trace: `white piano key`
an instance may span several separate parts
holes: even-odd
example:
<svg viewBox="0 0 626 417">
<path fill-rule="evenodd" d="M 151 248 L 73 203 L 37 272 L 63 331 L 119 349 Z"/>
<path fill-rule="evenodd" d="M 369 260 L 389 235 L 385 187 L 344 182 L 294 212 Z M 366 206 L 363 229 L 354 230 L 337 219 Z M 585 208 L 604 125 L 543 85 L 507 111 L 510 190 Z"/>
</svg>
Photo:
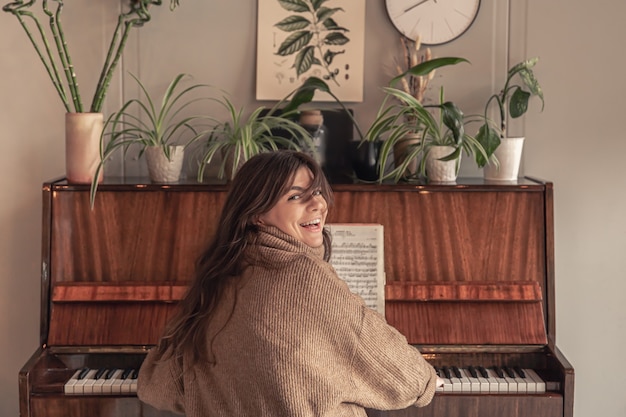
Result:
<svg viewBox="0 0 626 417">
<path fill-rule="evenodd" d="M 75 385 L 78 381 L 78 377 L 80 374 L 82 370 L 77 370 L 67 382 L 65 383 L 64 388 L 64 393 L 67 395 L 73 395 L 74 393 L 74 387 Z"/>
<path fill-rule="evenodd" d="M 112 384 L 111 387 L 111 392 L 113 395 L 122 393 L 121 386 L 122 388 L 123 378 L 122 380 L 124 371 L 120 369 L 119 373 L 114 374 L 114 379 Z"/>
<path fill-rule="evenodd" d="M 528 379 L 529 377 L 534 381 L 535 387 L 535 392 L 538 393 L 545 393 L 546 389 L 545 382 L 534 370 L 530 369 L 526 369 L 524 370 Z"/>
<path fill-rule="evenodd" d="M 97 375 L 96 373 L 96 380 L 92 388 L 93 395 L 94 394 L 102 395 L 103 386 L 106 381 L 106 376 L 109 370 L 107 369 L 101 369 Z"/>
<path fill-rule="evenodd" d="M 93 379 L 97 371 L 96 369 L 90 369 L 86 375 L 83 379 L 79 379 L 74 386 L 74 395 L 83 395 L 86 393 L 91 393 L 90 382 L 92 386 L 94 379 Z M 87 392 L 84 390 L 87 385 Z"/>
<path fill-rule="evenodd" d="M 132 378 L 131 377 L 133 370 L 129 369 L 127 369 L 122 376 L 123 380 L 122 383 L 120 387 L 120 392 L 125 394 L 130 393 L 131 393 Z"/>
<path fill-rule="evenodd" d="M 108 373 L 102 387 L 102 394 L 106 395 L 113 394 L 113 385 L 114 385 L 116 381 L 118 381 L 121 376 L 124 370 L 118 369 L 117 370 L 113 370 Z"/>
<path fill-rule="evenodd" d="M 137 391 L 137 386 L 138 370 L 134 369 L 132 373 L 130 379 L 131 377 L 131 381 L 130 392 L 132 393 L 136 393 Z"/>
<path fill-rule="evenodd" d="M 461 388 L 461 392 L 466 393 L 472 392 L 471 391 L 471 384 L 469 379 L 465 373 L 463 369 L 457 368 L 460 375 Z"/>
<path fill-rule="evenodd" d="M 469 383 L 469 392 L 474 393 L 479 393 L 481 392 L 481 388 L 480 386 L 481 384 L 478 378 L 478 376 L 472 376 L 472 375 L 468 369 L 461 369 L 461 371 L 467 379 Z"/>
<path fill-rule="evenodd" d="M 489 393 L 499 393 L 500 391 L 500 386 L 499 382 L 495 373 L 492 369 L 486 369 L 487 374 L 487 378 L 486 378 L 489 384 Z"/>
<path fill-rule="evenodd" d="M 498 380 L 499 386 L 499 393 L 508 393 L 510 388 L 508 383 L 501 368 L 497 370 L 493 369 L 496 374 Z"/>
<path fill-rule="evenodd" d="M 514 374 L 513 376 L 509 375 L 509 374 L 506 369 L 503 369 L 504 374 L 504 378 L 507 384 L 509 393 L 517 393 L 518 391 L 518 385 L 516 380 L 515 379 Z"/>
</svg>

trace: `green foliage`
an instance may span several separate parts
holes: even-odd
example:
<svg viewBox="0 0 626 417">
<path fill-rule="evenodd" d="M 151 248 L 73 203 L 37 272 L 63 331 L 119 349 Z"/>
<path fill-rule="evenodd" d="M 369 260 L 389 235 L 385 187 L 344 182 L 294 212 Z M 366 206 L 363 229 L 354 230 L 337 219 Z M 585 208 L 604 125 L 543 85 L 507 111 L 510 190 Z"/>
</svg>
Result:
<svg viewBox="0 0 626 417">
<path fill-rule="evenodd" d="M 396 98 L 399 103 L 384 107 L 366 135 L 379 137 L 384 132 L 391 133 L 385 140 L 381 149 L 379 181 L 390 178 L 397 182 L 401 179 L 411 161 L 421 155 L 427 155 L 431 146 L 450 146 L 454 148 L 452 152 L 440 160 L 457 160 L 464 150 L 467 155 L 485 154 L 484 150 L 478 141 L 466 132 L 464 127 L 465 123 L 464 114 L 453 102 L 444 101 L 443 88 L 441 89 L 439 104 L 433 105 L 423 105 L 413 96 L 401 90 L 388 87 L 384 89 L 388 97 Z M 411 118 L 417 121 L 417 131 L 422 139 L 419 146 L 415 146 L 409 151 L 401 165 L 395 167 L 389 173 L 385 173 L 385 166 L 395 144 L 404 139 L 408 133 L 413 133 L 415 128 L 405 123 L 406 118 Z M 422 158 L 421 170 L 424 174 L 424 164 L 425 158 Z M 436 117 L 429 109 L 435 110 L 440 116 Z"/>
<path fill-rule="evenodd" d="M 322 80 L 316 77 L 311 77 L 268 110 L 263 105 L 255 109 L 248 117 L 244 117 L 244 108 L 237 109 L 227 97 L 214 100 L 226 109 L 230 120 L 219 122 L 208 137 L 201 158 L 201 163 L 198 172 L 198 181 L 202 181 L 204 171 L 218 153 L 223 157 L 218 174 L 218 178 L 233 177 L 239 165 L 258 153 L 268 152 L 283 148 L 300 150 L 302 141 L 307 148 L 312 147 L 309 135 L 295 120 L 299 113 L 299 107 L 312 101 L 317 90 L 329 94 L 351 115 L 340 100 L 332 93 L 328 85 Z M 232 166 L 227 166 L 230 162 L 228 155 L 232 155 Z M 352 119 L 357 128 L 356 122 Z"/>
<path fill-rule="evenodd" d="M 470 152 L 476 151 L 473 137 L 466 134 L 464 127 L 465 123 L 463 113 L 453 102 L 443 102 L 443 97 L 438 105 L 424 105 L 415 97 L 407 92 L 393 87 L 407 75 L 420 76 L 426 76 L 438 68 L 468 62 L 465 58 L 445 57 L 426 61 L 409 68 L 404 72 L 391 79 L 389 87 L 384 87 L 385 97 L 373 122 L 362 141 L 384 140 L 379 154 L 379 183 L 388 178 L 397 182 L 402 178 L 412 160 L 427 151 L 427 145 L 444 144 L 454 146 L 456 151 L 445 158 L 453 159 L 458 158 L 463 148 Z M 422 138 L 419 146 L 412 147 L 401 165 L 388 172 L 386 167 L 396 144 L 405 139 L 407 134 L 419 133 Z M 434 117 L 428 108 L 439 109 L 440 119 Z M 408 119 L 413 123 L 407 123 Z"/>
<path fill-rule="evenodd" d="M 100 143 L 100 161 L 92 181 L 91 190 L 91 201 L 93 205 L 99 176 L 107 160 L 121 148 L 125 154 L 132 145 L 139 146 L 141 158 L 147 146 L 161 146 L 166 157 L 170 158 L 170 146 L 181 143 L 183 137 L 187 136 L 184 140 L 185 147 L 198 140 L 208 133 L 208 129 L 199 130 L 192 123 L 210 126 L 217 122 L 214 118 L 203 115 L 181 116 L 182 112 L 194 103 L 212 99 L 204 96 L 198 97 L 194 92 L 211 87 L 204 84 L 195 84 L 185 87 L 181 84 L 189 74 L 179 74 L 171 81 L 159 102 L 152 97 L 139 79 L 131 74 L 141 89 L 143 98 L 134 98 L 126 101 L 120 109 L 107 118 L 102 133 Z"/>
<path fill-rule="evenodd" d="M 16 0 L 4 6 L 2 10 L 15 16 L 23 28 L 48 74 L 67 112 L 83 112 L 84 110 L 70 53 L 63 29 L 61 17 L 64 5 L 63 0 L 42 0 L 42 11 L 48 21 L 56 52 L 52 48 L 48 39 L 48 34 L 40 22 L 39 17 L 30 8 L 35 4 L 37 0 Z M 89 112 L 100 112 L 107 91 L 115 69 L 121 57 L 132 27 L 141 27 L 151 19 L 149 8 L 153 6 L 160 6 L 163 0 L 130 0 L 126 11 L 122 10 L 119 15 L 117 25 L 114 31 L 90 108 Z M 170 9 L 174 9 L 179 4 L 179 0 L 170 0 Z M 30 29 L 34 25 L 34 32 Z"/>
<path fill-rule="evenodd" d="M 518 63 L 509 69 L 504 87 L 500 92 L 489 97 L 485 107 L 484 122 L 476 137 L 486 151 L 486 155 L 476 154 L 476 162 L 479 167 L 485 166 L 494 152 L 500 144 L 500 139 L 506 137 L 506 126 L 508 115 L 512 118 L 518 118 L 525 114 L 528 108 L 530 98 L 534 96 L 539 97 L 542 103 L 542 111 L 544 106 L 544 99 L 543 92 L 534 74 L 532 69 L 537 63 L 539 59 L 535 57 Z M 498 125 L 491 122 L 488 117 L 488 110 L 493 102 L 497 107 Z M 521 81 L 521 85 L 515 83 L 516 78 Z"/>
<path fill-rule="evenodd" d="M 296 14 L 288 16 L 273 26 L 289 34 L 279 47 L 276 54 L 282 56 L 295 55 L 293 66 L 298 77 L 305 73 L 315 65 L 322 66 L 326 72 L 325 79 L 336 81 L 337 72 L 330 68 L 335 56 L 346 53 L 345 51 L 336 47 L 347 44 L 350 40 L 344 35 L 349 29 L 339 26 L 332 17 L 338 12 L 343 11 L 343 8 L 329 8 L 322 5 L 328 0 L 277 0 L 282 8 Z"/>
<path fill-rule="evenodd" d="M 205 168 L 219 152 L 222 157 L 222 162 L 219 169 L 218 178 L 233 178 L 239 166 L 253 156 L 265 152 L 275 151 L 279 149 L 288 149 L 301 150 L 300 139 L 311 146 L 307 131 L 302 128 L 297 122 L 271 111 L 266 114 L 262 113 L 267 109 L 263 106 L 256 108 L 248 117 L 244 116 L 244 108 L 236 108 L 228 97 L 224 96 L 221 100 L 215 99 L 228 111 L 229 119 L 217 124 L 209 135 L 206 142 L 197 176 L 198 182 L 202 181 Z"/>
</svg>

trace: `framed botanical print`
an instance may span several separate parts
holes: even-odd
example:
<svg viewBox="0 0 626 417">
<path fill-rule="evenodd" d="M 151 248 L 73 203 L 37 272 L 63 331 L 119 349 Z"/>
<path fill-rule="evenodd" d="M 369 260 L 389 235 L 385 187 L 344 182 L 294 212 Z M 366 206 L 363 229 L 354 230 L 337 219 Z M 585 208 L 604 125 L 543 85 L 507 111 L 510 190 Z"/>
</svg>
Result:
<svg viewBox="0 0 626 417">
<path fill-rule="evenodd" d="M 340 100 L 348 102 L 359 102 L 363 100 L 364 32 L 365 18 L 365 0 L 258 0 L 257 45 L 257 63 L 256 96 L 257 100 L 279 100 L 295 89 L 308 77 L 315 76 L 325 81 L 333 92 Z M 317 93 L 315 99 L 332 101 L 332 97 Z"/>
</svg>

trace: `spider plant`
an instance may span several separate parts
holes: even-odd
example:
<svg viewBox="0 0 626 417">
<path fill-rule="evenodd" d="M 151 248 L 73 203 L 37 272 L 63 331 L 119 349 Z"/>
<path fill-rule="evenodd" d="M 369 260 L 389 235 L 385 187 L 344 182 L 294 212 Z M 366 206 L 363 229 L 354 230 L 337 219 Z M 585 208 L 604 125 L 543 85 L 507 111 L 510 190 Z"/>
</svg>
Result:
<svg viewBox="0 0 626 417">
<path fill-rule="evenodd" d="M 202 114 L 181 116 L 186 109 L 193 104 L 211 98 L 203 96 L 197 96 L 196 91 L 211 87 L 205 84 L 194 84 L 187 86 L 182 85 L 184 79 L 191 76 L 182 73 L 175 76 L 168 86 L 159 102 L 153 98 L 144 85 L 135 75 L 130 74 L 140 88 L 143 97 L 130 99 L 116 112 L 109 116 L 104 125 L 100 141 L 100 161 L 92 181 L 91 190 L 91 200 L 93 204 L 100 174 L 107 160 L 117 151 L 121 149 L 125 154 L 131 146 L 139 147 L 139 158 L 143 155 L 147 147 L 154 146 L 160 147 L 169 160 L 172 145 L 182 145 L 186 147 L 206 134 L 209 126 L 216 122 L 214 118 Z M 198 130 L 201 125 L 204 129 Z"/>
<path fill-rule="evenodd" d="M 268 110 L 265 106 L 259 106 L 247 115 L 244 107 L 237 108 L 227 96 L 213 100 L 220 104 L 227 112 L 228 119 L 217 124 L 207 138 L 200 160 L 200 165 L 197 177 L 198 181 L 202 181 L 206 166 L 212 162 L 218 153 L 223 159 L 219 167 L 218 178 L 232 178 L 240 165 L 256 154 L 283 149 L 305 150 L 312 149 L 313 145 L 308 132 L 297 122 L 300 106 L 312 101 L 316 91 L 325 92 L 335 99 L 351 118 L 360 136 L 364 137 L 352 115 L 338 97 L 334 95 L 327 84 L 317 77 L 311 77 Z"/>
</svg>

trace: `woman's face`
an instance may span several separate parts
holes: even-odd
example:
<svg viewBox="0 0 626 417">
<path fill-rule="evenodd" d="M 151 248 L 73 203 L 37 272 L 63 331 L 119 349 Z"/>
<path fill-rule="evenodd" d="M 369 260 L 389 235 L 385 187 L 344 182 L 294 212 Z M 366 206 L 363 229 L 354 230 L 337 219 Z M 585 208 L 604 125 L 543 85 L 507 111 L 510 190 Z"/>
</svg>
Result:
<svg viewBox="0 0 626 417">
<path fill-rule="evenodd" d="M 285 233 L 312 247 L 320 247 L 323 243 L 323 231 L 328 209 L 327 203 L 320 190 L 313 189 L 305 192 L 310 186 L 313 178 L 312 172 L 307 167 L 302 167 L 297 170 L 292 185 L 271 210 L 260 216 L 258 220 L 260 224 L 276 227 Z"/>
</svg>

